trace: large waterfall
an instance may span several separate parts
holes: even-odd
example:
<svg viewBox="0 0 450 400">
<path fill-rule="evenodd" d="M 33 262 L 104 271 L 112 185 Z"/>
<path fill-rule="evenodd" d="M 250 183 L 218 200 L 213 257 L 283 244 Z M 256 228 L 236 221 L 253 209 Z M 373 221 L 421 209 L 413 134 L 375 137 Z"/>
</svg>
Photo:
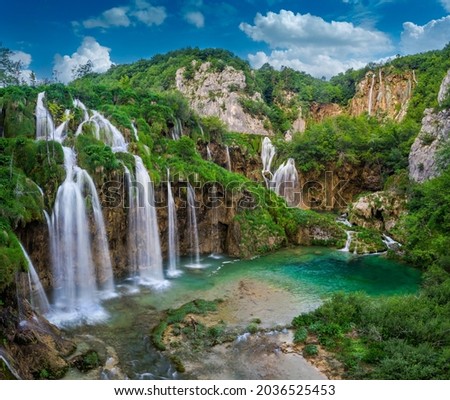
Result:
<svg viewBox="0 0 450 400">
<path fill-rule="evenodd" d="M 81 319 L 91 323 L 105 318 L 106 314 L 100 306 L 101 294 L 99 290 L 101 286 L 110 293 L 113 289 L 111 264 L 108 251 L 106 237 L 99 238 L 105 231 L 104 225 L 97 215 L 94 219 L 96 236 L 95 241 L 99 243 L 98 265 L 95 264 L 92 254 L 92 239 L 89 226 L 89 216 L 85 199 L 88 195 L 92 200 L 94 215 L 98 214 L 99 200 L 92 180 L 86 171 L 76 166 L 76 156 L 73 150 L 67 147 L 63 147 L 66 178 L 58 190 L 51 219 L 50 233 L 51 243 L 51 253 L 54 283 L 53 303 L 55 315 L 50 318 L 56 322 L 73 322 Z"/>
<path fill-rule="evenodd" d="M 53 120 L 48 109 L 44 105 L 43 101 L 45 97 L 45 92 L 38 93 L 37 103 L 35 111 L 36 117 L 36 138 L 39 139 L 50 140 L 54 140 L 54 136 L 55 130 Z"/>
<path fill-rule="evenodd" d="M 192 186 L 188 181 L 187 188 L 187 196 L 188 218 L 188 229 L 190 244 L 190 248 L 192 256 L 192 261 L 188 266 L 192 268 L 201 268 L 202 266 L 200 262 L 199 240 L 198 233 L 197 219 L 196 210 L 195 193 Z"/>
<path fill-rule="evenodd" d="M 271 183 L 271 188 L 279 195 L 285 198 L 287 202 L 290 206 L 295 206 L 298 200 L 295 195 L 295 189 L 298 183 L 298 173 L 296 169 L 294 159 L 289 158 L 286 162 L 282 163 L 273 176 Z"/>
<path fill-rule="evenodd" d="M 176 207 L 173 196 L 170 179 L 170 173 L 168 169 L 167 174 L 167 196 L 168 218 L 168 275 L 171 277 L 175 277 L 181 274 L 181 271 L 177 269 L 178 259 L 178 238 L 177 234 L 178 230 L 177 223 Z"/>
<path fill-rule="evenodd" d="M 161 250 L 155 204 L 153 184 L 140 156 L 135 155 L 136 169 L 135 180 L 132 184 L 129 213 L 130 213 L 129 225 L 130 252 L 132 256 L 130 261 L 132 270 L 138 274 L 140 284 L 149 285 L 159 288 L 167 286 L 169 282 L 164 279 Z"/>
</svg>

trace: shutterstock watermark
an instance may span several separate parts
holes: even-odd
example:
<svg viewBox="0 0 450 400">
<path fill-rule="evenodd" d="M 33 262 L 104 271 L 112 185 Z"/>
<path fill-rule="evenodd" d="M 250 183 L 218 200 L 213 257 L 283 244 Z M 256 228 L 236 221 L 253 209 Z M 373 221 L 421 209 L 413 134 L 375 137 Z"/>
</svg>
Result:
<svg viewBox="0 0 450 400">
<path fill-rule="evenodd" d="M 270 182 L 268 191 L 263 183 L 257 182 L 243 182 L 237 179 L 225 183 L 214 181 L 202 182 L 193 175 L 189 177 L 171 177 L 169 181 L 165 179 L 155 185 L 151 182 L 141 182 L 129 178 L 119 181 L 106 181 L 101 188 L 101 196 L 102 207 L 111 208 L 122 207 L 126 208 L 151 206 L 157 208 L 167 208 L 167 198 L 170 182 L 170 187 L 173 197 L 177 199 L 177 208 L 212 208 L 225 207 L 251 210 L 262 206 L 275 208 L 279 206 L 278 197 L 284 197 L 288 208 L 306 208 L 326 210 L 346 207 L 348 203 L 344 196 L 345 188 L 350 184 L 348 180 L 336 180 L 332 172 L 326 172 L 322 180 L 313 180 L 302 183 L 295 181 L 277 182 Z M 189 205 L 187 192 L 190 185 L 195 193 L 195 200 Z"/>
</svg>

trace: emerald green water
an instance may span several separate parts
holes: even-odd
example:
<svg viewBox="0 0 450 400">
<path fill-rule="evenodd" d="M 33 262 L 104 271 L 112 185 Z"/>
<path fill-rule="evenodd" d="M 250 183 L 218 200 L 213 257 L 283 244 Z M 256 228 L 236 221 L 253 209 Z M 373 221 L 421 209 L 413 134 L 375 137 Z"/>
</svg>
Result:
<svg viewBox="0 0 450 400">
<path fill-rule="evenodd" d="M 251 288 L 239 295 L 241 299 L 236 309 L 231 310 L 228 315 L 234 324 L 245 327 L 250 316 L 260 317 L 265 326 L 290 323 L 293 316 L 315 308 L 337 291 L 351 292 L 362 291 L 374 296 L 415 293 L 419 289 L 421 277 L 418 270 L 380 256 L 355 256 L 347 253 L 321 248 L 294 248 L 251 260 L 216 259 L 208 257 L 202 259 L 203 269 L 189 269 L 184 267 L 191 259 L 182 260 L 183 275 L 171 281 L 170 287 L 162 291 L 153 291 L 147 288 L 141 288 L 136 292 L 131 284 L 126 281 L 117 286 L 122 295 L 104 303 L 111 317 L 107 323 L 73 329 L 73 333 L 95 335 L 116 348 L 127 375 L 133 379 L 174 378 L 173 369 L 163 356 L 151 347 L 148 337 L 151 329 L 159 320 L 161 310 L 178 306 L 196 298 L 214 299 L 221 298 L 237 301 L 236 288 L 243 282 Z"/>
</svg>

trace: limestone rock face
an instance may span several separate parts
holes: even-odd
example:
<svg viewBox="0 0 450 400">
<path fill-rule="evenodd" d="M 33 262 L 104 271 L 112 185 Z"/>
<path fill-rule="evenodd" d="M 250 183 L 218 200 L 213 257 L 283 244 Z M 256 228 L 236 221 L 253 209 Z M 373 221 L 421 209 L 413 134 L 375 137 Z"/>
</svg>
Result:
<svg viewBox="0 0 450 400">
<path fill-rule="evenodd" d="M 438 101 L 440 105 L 441 105 L 448 95 L 450 88 L 450 70 L 449 70 L 441 85 L 438 95 Z"/>
<path fill-rule="evenodd" d="M 374 193 L 361 197 L 349 207 L 349 221 L 354 224 L 365 228 L 374 229 L 383 232 L 392 233 L 393 228 L 395 227 L 401 215 L 406 212 L 406 197 L 398 195 L 394 192 L 385 191 Z"/>
<path fill-rule="evenodd" d="M 366 112 L 371 116 L 388 117 L 397 121 L 401 121 L 406 115 L 408 105 L 412 95 L 413 89 L 417 83 L 414 71 L 410 71 L 402 73 L 396 73 L 388 70 L 386 71 L 381 68 L 376 71 L 371 71 L 367 72 L 365 78 L 358 84 L 356 93 L 351 102 L 349 111 L 352 116 L 357 116 Z"/>
<path fill-rule="evenodd" d="M 431 109 L 427 109 L 423 118 L 421 131 L 412 146 L 409 157 L 409 170 L 410 178 L 417 182 L 422 182 L 439 175 L 439 169 L 437 163 L 437 154 L 440 148 L 449 140 L 450 132 L 450 110 L 443 110 L 436 113 Z M 450 69 L 441 84 L 438 96 L 438 101 L 440 105 L 446 98 L 450 89 Z"/>
<path fill-rule="evenodd" d="M 420 132 L 413 144 L 409 156 L 409 170 L 410 178 L 417 182 L 422 182 L 437 176 L 439 173 L 436 156 L 438 151 L 444 143 L 448 141 L 450 134 L 450 110 L 445 110 L 436 114 L 431 109 L 427 109 L 422 122 L 422 127 Z"/>
<path fill-rule="evenodd" d="M 322 122 L 325 118 L 337 116 L 343 114 L 343 109 L 339 104 L 331 103 L 324 104 L 318 103 L 312 103 L 310 109 L 312 119 L 316 122 Z"/>
<path fill-rule="evenodd" d="M 184 76 L 185 68 L 180 68 L 176 74 L 176 88 L 187 97 L 192 108 L 202 116 L 218 116 L 227 126 L 230 131 L 253 134 L 266 135 L 271 134 L 264 127 L 264 119 L 260 119 L 254 116 L 247 114 L 240 103 L 241 98 L 250 99 L 256 101 L 261 101 L 261 95 L 257 93 L 251 97 L 242 92 L 247 86 L 244 73 L 229 66 L 225 67 L 221 72 L 211 71 L 211 63 L 207 62 L 200 65 L 196 70 L 193 79 L 186 79 Z"/>
</svg>

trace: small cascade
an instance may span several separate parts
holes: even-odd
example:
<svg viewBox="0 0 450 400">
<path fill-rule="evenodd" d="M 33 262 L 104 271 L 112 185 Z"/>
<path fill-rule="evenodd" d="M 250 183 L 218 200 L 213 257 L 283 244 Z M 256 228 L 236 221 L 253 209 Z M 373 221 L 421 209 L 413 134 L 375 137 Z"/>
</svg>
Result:
<svg viewBox="0 0 450 400">
<path fill-rule="evenodd" d="M 20 244 L 23 254 L 27 262 L 28 270 L 28 274 L 30 302 L 33 308 L 42 314 L 47 313 L 50 309 L 50 305 L 48 299 L 38 275 L 28 254 L 24 248 L 22 244 Z"/>
<path fill-rule="evenodd" d="M 176 207 L 173 196 L 170 180 L 170 173 L 167 169 L 167 187 L 168 195 L 167 199 L 168 213 L 168 275 L 171 277 L 175 277 L 180 275 L 181 271 L 177 269 L 178 259 L 178 239 L 177 234 L 178 230 L 177 223 Z"/>
<path fill-rule="evenodd" d="M 161 288 L 165 287 L 169 284 L 164 278 L 163 267 L 158 225 L 155 204 L 154 191 L 153 184 L 140 156 L 135 155 L 136 168 L 135 177 L 135 181 L 131 185 L 130 208 L 129 212 L 130 217 L 129 236 L 130 240 L 129 247 L 131 268 L 139 278 L 140 284 Z"/>
<path fill-rule="evenodd" d="M 204 136 L 204 132 L 203 128 L 200 123 L 198 123 L 198 127 L 200 131 L 202 138 L 204 138 L 205 134 Z"/>
<path fill-rule="evenodd" d="M 138 131 L 133 121 L 132 120 L 131 125 L 134 137 L 136 141 L 139 141 Z"/>
<path fill-rule="evenodd" d="M 373 95 L 373 91 L 375 83 L 376 76 L 373 72 L 372 75 L 371 85 L 369 90 L 368 101 L 368 115 L 371 116 L 372 114 Z"/>
<path fill-rule="evenodd" d="M 55 140 L 61 143 L 63 142 L 67 135 L 67 130 L 70 119 L 70 110 L 66 109 L 64 115 L 64 119 L 62 123 L 55 129 L 54 137 L 54 141 Z"/>
<path fill-rule="evenodd" d="M 347 239 L 344 248 L 339 251 L 344 252 L 350 252 L 350 249 L 354 233 L 356 232 L 352 231 L 346 231 Z"/>
<path fill-rule="evenodd" d="M 45 96 L 45 92 L 38 93 L 37 103 L 35 111 L 36 117 L 36 139 L 41 140 L 54 140 L 55 130 L 53 120 L 50 113 L 43 103 Z"/>
<path fill-rule="evenodd" d="M 181 122 L 179 118 L 175 118 L 175 121 L 174 126 L 171 131 L 171 135 L 173 140 L 178 140 L 181 138 L 182 134 L 182 126 Z"/>
<path fill-rule="evenodd" d="M 207 159 L 208 161 L 212 161 L 213 160 L 212 153 L 209 147 L 209 145 L 206 146 L 207 154 Z"/>
<path fill-rule="evenodd" d="M 336 219 L 336 222 L 343 224 L 348 227 L 352 227 L 353 226 L 347 218 L 346 214 L 342 215 Z"/>
<path fill-rule="evenodd" d="M 228 170 L 229 171 L 231 172 L 232 170 L 230 154 L 228 145 L 226 145 L 226 166 Z"/>
<path fill-rule="evenodd" d="M 275 146 L 274 146 L 269 138 L 265 137 L 262 143 L 261 158 L 263 166 L 262 175 L 266 183 L 267 188 L 269 188 L 270 180 L 273 176 L 271 172 L 271 165 L 276 152 Z M 266 177 L 269 175 L 270 179 Z"/>
<path fill-rule="evenodd" d="M 6 352 L 0 347 L 0 360 L 4 365 L 4 366 L 9 373 L 17 380 L 21 380 L 22 379 L 10 361 L 8 356 Z M 0 363 L 0 368 L 2 367 Z"/>
<path fill-rule="evenodd" d="M 192 261 L 189 267 L 194 268 L 201 268 L 200 259 L 199 242 L 197 222 L 196 208 L 195 199 L 195 193 L 192 186 L 188 181 L 187 192 L 188 220 L 188 233 L 190 241 L 190 248 L 192 257 Z"/>
<path fill-rule="evenodd" d="M 286 162 L 282 163 L 273 176 L 270 186 L 278 195 L 284 197 L 288 204 L 291 206 L 295 205 L 296 200 L 295 197 L 295 188 L 298 183 L 298 173 L 296 169 L 294 159 L 289 158 Z"/>
<path fill-rule="evenodd" d="M 385 234 L 382 235 L 383 239 L 382 240 L 385 245 L 386 245 L 388 249 L 392 250 L 396 250 L 403 246 L 401 244 Z"/>
<path fill-rule="evenodd" d="M 79 99 L 75 99 L 73 102 L 74 107 L 77 108 L 81 109 L 83 112 L 83 120 L 78 127 L 75 134 L 77 136 L 82 133 L 83 125 L 89 121 L 89 115 L 88 111 L 86 107 Z"/>
</svg>

